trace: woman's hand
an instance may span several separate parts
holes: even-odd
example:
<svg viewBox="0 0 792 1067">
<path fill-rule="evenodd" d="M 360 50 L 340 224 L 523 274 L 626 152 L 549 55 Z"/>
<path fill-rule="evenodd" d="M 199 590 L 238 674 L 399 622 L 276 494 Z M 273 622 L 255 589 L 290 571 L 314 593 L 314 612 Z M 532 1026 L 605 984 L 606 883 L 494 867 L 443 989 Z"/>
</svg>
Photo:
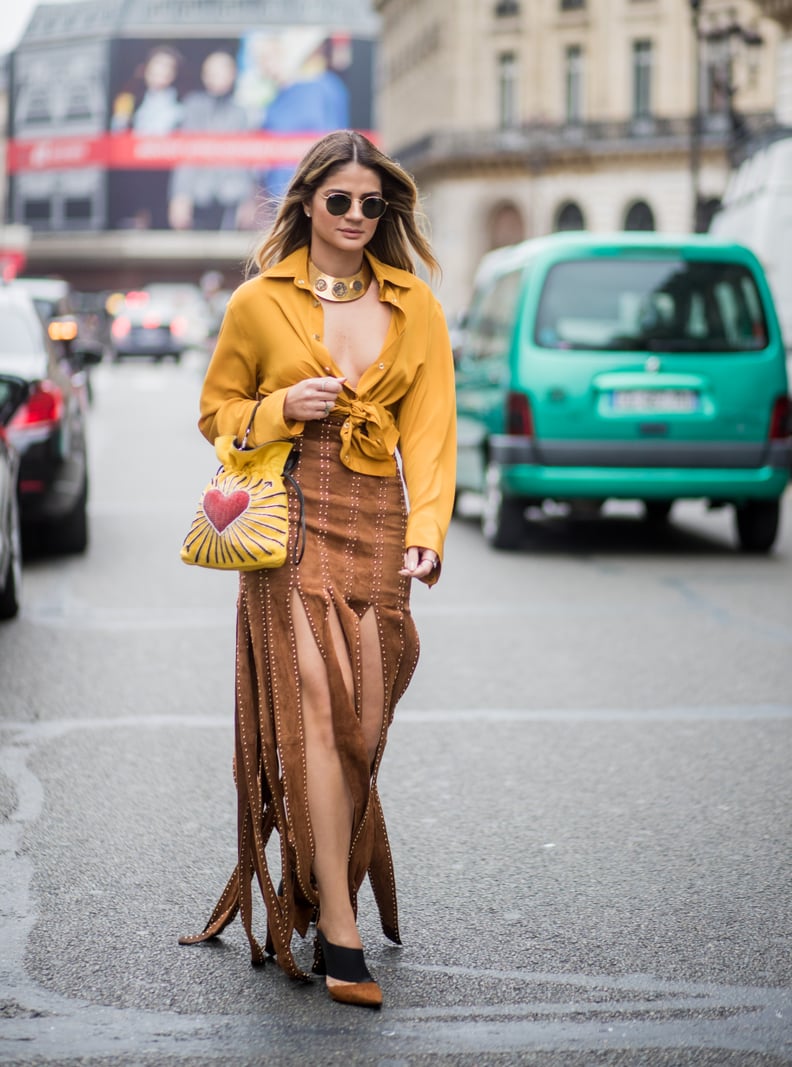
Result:
<svg viewBox="0 0 792 1067">
<path fill-rule="evenodd" d="M 331 411 L 346 379 L 342 377 L 320 377 L 303 379 L 288 390 L 285 398 L 283 411 L 284 417 L 288 420 L 301 422 L 324 419 Z"/>
<path fill-rule="evenodd" d="M 398 572 L 402 576 L 419 579 L 426 582 L 434 575 L 439 563 L 437 553 L 430 549 L 417 546 L 409 546 L 404 553 L 404 567 Z"/>
</svg>

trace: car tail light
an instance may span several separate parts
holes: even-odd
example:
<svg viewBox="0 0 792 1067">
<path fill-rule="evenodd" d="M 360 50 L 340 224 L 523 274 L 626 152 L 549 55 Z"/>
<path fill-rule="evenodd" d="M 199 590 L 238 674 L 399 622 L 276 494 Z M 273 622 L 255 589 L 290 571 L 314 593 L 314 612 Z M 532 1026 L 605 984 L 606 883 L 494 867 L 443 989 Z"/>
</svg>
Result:
<svg viewBox="0 0 792 1067">
<path fill-rule="evenodd" d="M 62 341 L 67 342 L 75 340 L 78 334 L 78 326 L 77 321 L 71 320 L 54 320 L 49 323 L 48 328 L 48 334 L 50 338 L 55 341 Z"/>
<path fill-rule="evenodd" d="M 187 318 L 182 315 L 174 317 L 171 323 L 171 332 L 176 337 L 183 337 L 186 332 L 188 324 Z"/>
<path fill-rule="evenodd" d="M 118 316 L 113 322 L 111 329 L 112 337 L 117 340 L 125 338 L 130 333 L 131 325 L 130 320 L 124 316 Z"/>
<path fill-rule="evenodd" d="M 779 396 L 775 402 L 771 414 L 769 436 L 771 440 L 785 439 L 792 434 L 792 402 L 788 396 Z"/>
<path fill-rule="evenodd" d="M 9 427 L 13 430 L 22 430 L 55 424 L 60 421 L 63 409 L 63 395 L 60 389 L 52 382 L 45 380 L 34 385 L 26 401 L 17 411 L 9 423 Z"/>
<path fill-rule="evenodd" d="M 528 398 L 524 393 L 511 392 L 507 394 L 506 409 L 506 432 L 510 435 L 532 437 L 534 432 L 532 415 Z"/>
</svg>

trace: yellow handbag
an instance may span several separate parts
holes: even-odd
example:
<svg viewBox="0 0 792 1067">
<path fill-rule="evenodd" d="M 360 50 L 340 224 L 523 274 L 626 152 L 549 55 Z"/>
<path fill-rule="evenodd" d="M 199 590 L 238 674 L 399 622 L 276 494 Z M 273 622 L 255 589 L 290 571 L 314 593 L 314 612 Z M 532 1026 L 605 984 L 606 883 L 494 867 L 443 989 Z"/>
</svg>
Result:
<svg viewBox="0 0 792 1067">
<path fill-rule="evenodd" d="M 289 532 L 289 510 L 286 483 L 291 484 L 299 501 L 300 526 L 294 547 L 294 563 L 300 563 L 305 541 L 304 501 L 300 488 L 290 473 L 296 461 L 290 440 L 275 440 L 254 448 L 246 447 L 257 405 L 240 447 L 233 435 L 219 436 L 214 443 L 221 466 L 203 491 L 195 516 L 181 549 L 181 558 L 185 563 L 215 569 L 244 571 L 281 567 L 287 559 Z"/>
</svg>

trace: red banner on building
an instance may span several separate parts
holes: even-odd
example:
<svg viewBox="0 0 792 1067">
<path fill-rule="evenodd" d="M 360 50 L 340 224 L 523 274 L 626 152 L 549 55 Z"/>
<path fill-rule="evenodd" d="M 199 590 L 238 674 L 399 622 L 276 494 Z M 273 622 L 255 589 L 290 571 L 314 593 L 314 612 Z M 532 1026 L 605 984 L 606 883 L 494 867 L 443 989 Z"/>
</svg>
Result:
<svg viewBox="0 0 792 1067">
<path fill-rule="evenodd" d="M 323 132 L 280 134 L 253 131 L 228 134 L 173 133 L 160 136 L 138 135 L 133 133 L 103 134 L 99 136 L 9 140 L 6 169 L 13 174 L 91 167 L 95 166 L 113 170 L 169 170 L 178 165 L 260 167 L 295 166 L 312 145 L 323 136 Z M 366 130 L 366 136 L 375 141 L 375 135 Z"/>
</svg>

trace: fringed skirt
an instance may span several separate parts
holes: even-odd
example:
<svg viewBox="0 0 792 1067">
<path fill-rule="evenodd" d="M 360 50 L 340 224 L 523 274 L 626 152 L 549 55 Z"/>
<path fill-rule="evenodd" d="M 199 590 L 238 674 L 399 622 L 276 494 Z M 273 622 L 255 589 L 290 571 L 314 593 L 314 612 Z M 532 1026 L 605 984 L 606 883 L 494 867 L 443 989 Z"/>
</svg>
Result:
<svg viewBox="0 0 792 1067">
<path fill-rule="evenodd" d="M 295 442 L 300 455 L 293 475 L 303 491 L 306 526 L 305 551 L 298 566 L 290 558 L 282 568 L 244 573 L 240 577 L 237 630 L 235 773 L 238 797 L 238 864 L 202 934 L 180 939 L 189 944 L 217 936 L 240 911 L 255 963 L 263 962 L 266 955 L 253 931 L 253 877 L 264 900 L 267 918 L 265 949 L 291 977 L 306 978 L 293 957 L 291 943 L 294 930 L 304 937 L 320 903 L 312 873 L 313 841 L 308 801 L 306 753 L 300 682 L 298 635 L 310 632 L 326 669 L 336 747 L 353 802 L 353 822 L 349 859 L 350 899 L 356 908 L 358 890 L 368 872 L 385 936 L 400 944 L 393 865 L 377 785 L 377 774 L 396 705 L 410 681 L 418 659 L 418 637 L 409 607 L 410 580 L 399 575 L 403 562 L 406 510 L 401 476 L 369 476 L 350 471 L 340 460 L 340 419 L 334 416 L 306 424 L 304 435 Z M 382 712 L 376 753 L 372 763 L 361 726 L 366 681 L 373 671 L 381 673 Z M 280 858 L 277 888 L 265 852 L 274 831 L 278 835 Z M 298 535 L 300 521 L 297 497 L 290 488 L 290 540 Z"/>
</svg>

